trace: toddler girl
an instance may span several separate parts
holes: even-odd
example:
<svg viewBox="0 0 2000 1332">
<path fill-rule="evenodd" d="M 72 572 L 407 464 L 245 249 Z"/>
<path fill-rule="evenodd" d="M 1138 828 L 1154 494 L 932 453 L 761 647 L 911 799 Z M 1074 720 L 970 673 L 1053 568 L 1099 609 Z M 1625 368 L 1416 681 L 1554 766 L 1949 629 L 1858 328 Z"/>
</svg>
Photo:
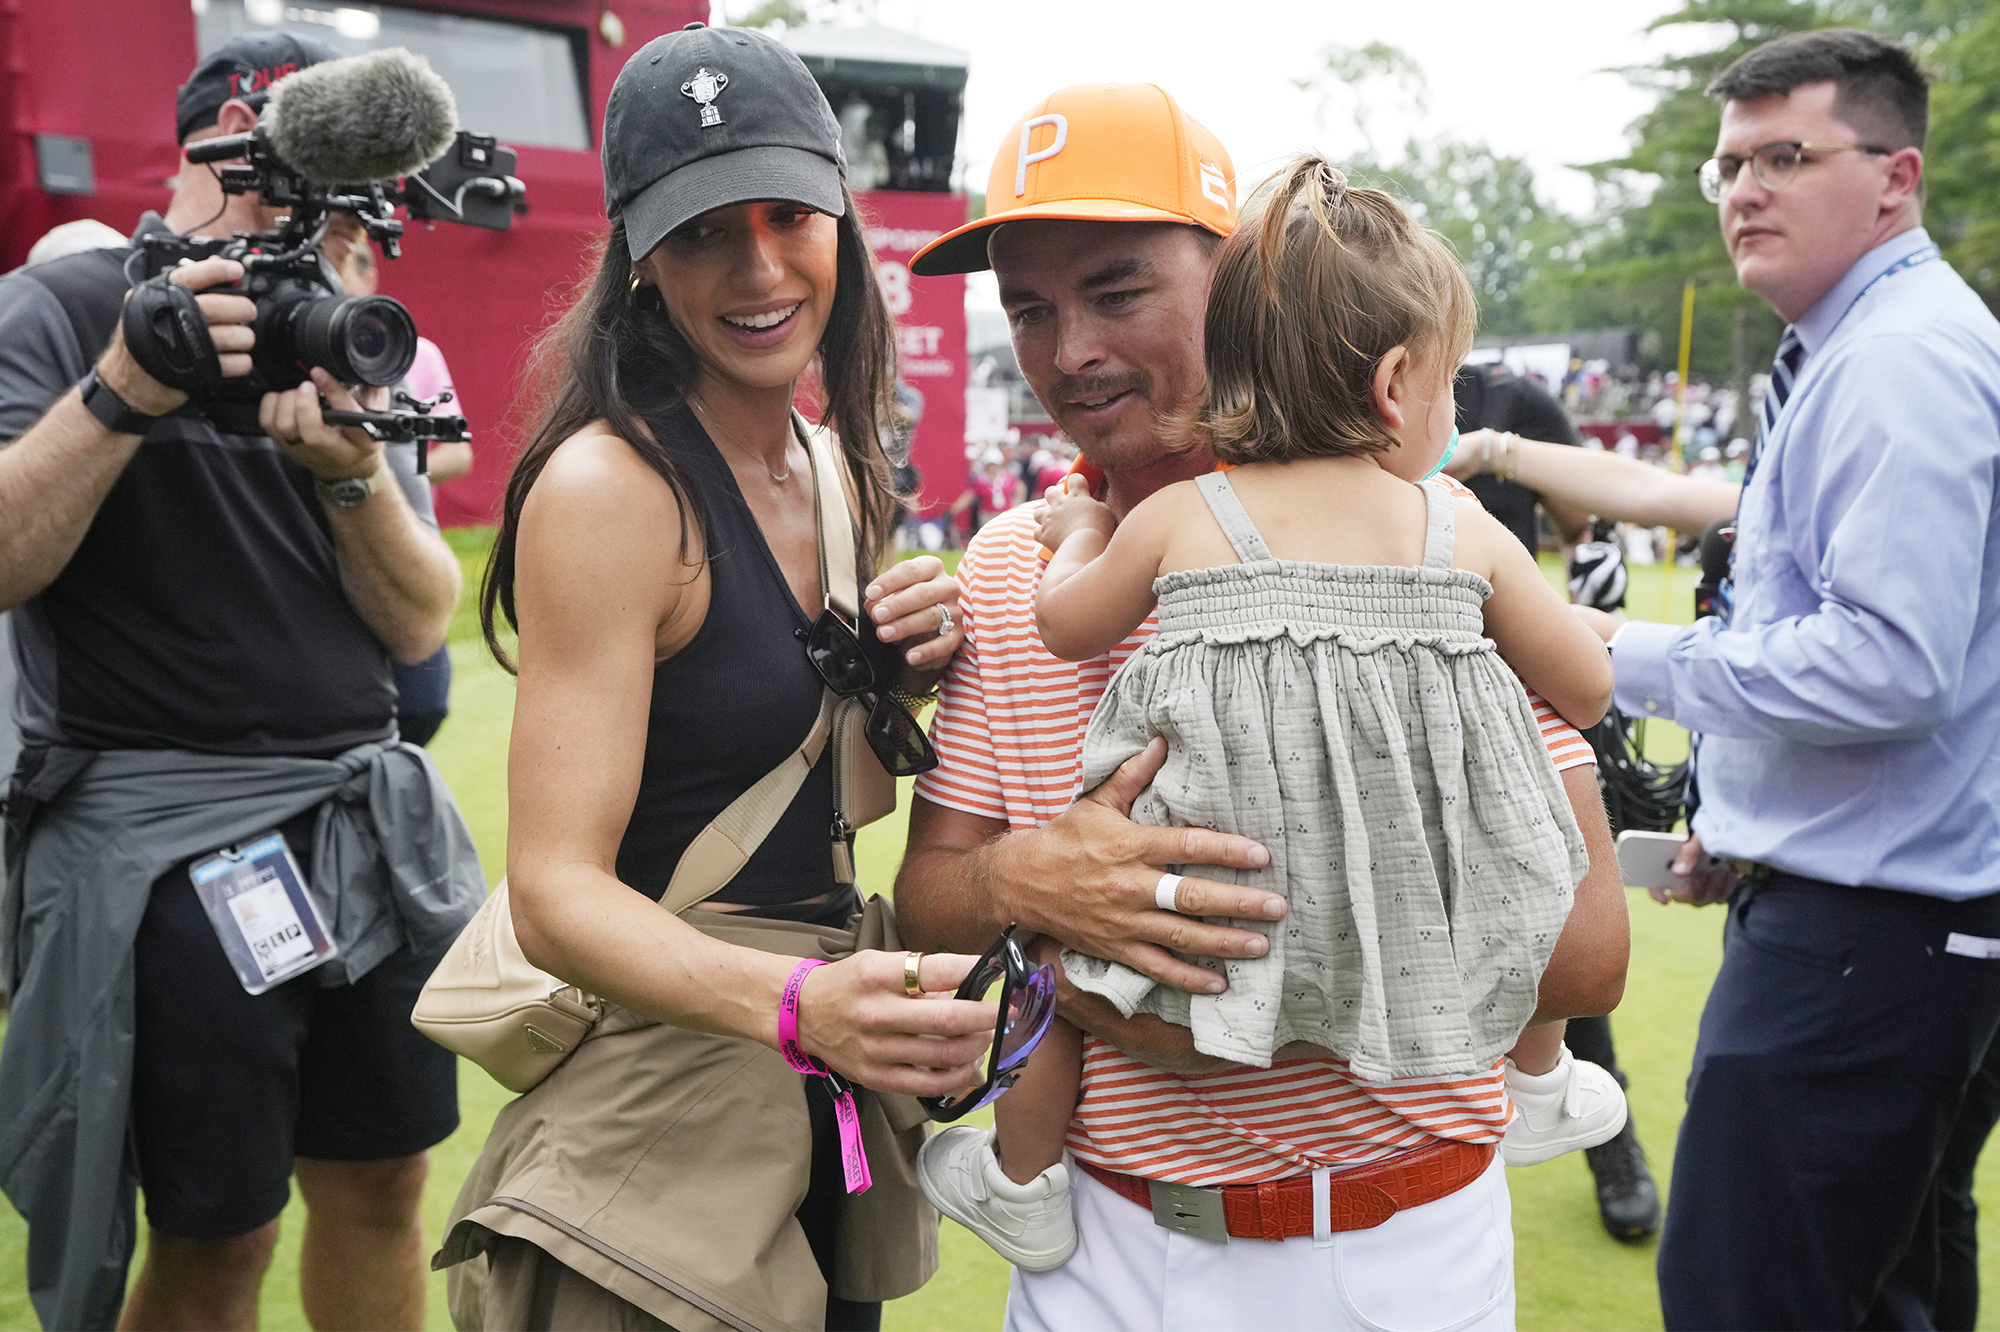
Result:
<svg viewBox="0 0 2000 1332">
<path fill-rule="evenodd" d="M 1611 667 L 1601 642 L 1556 595 L 1519 541 L 1477 505 L 1428 483 L 1455 436 L 1452 380 L 1476 326 L 1474 295 L 1449 250 L 1382 192 L 1352 188 L 1322 159 L 1303 158 L 1265 192 L 1219 251 L 1205 325 L 1209 391 L 1201 428 L 1228 469 L 1161 489 L 1120 521 L 1079 489 L 1051 489 L 1040 539 L 1054 552 L 1036 600 L 1043 645 L 1067 661 L 1105 654 L 1159 608 L 1159 629 L 1122 667 L 1088 725 L 1081 786 L 1090 790 L 1158 735 L 1168 742 L 1168 761 L 1131 811 L 1142 824 L 1205 826 L 1257 839 L 1272 855 L 1265 870 L 1198 872 L 1284 891 L 1290 904 L 1262 959 L 1219 963 L 1227 990 L 1192 996 L 1119 964 L 1065 951 L 1068 978 L 1119 1007 L 1189 1027 L 1197 1051 L 1249 1066 L 1310 1054 L 1342 1060 L 1356 1082 L 1486 1073 L 1520 1038 L 1588 856 L 1521 681 L 1581 729 L 1599 720 L 1611 698 Z M 933 1201 L 1025 1267 L 1057 1266 L 1074 1243 L 1059 1160 L 1080 1077 L 1079 1037 L 1067 1028 L 1044 1041 L 1023 1081 L 996 1106 L 1001 1166 L 1015 1184 L 1047 1174 L 1037 1207 L 950 1178 L 998 1177 L 983 1131 L 949 1130 L 926 1146 L 922 1172 Z M 1540 1064 L 1554 1064 L 1561 1028 L 1538 1028 Z"/>
</svg>

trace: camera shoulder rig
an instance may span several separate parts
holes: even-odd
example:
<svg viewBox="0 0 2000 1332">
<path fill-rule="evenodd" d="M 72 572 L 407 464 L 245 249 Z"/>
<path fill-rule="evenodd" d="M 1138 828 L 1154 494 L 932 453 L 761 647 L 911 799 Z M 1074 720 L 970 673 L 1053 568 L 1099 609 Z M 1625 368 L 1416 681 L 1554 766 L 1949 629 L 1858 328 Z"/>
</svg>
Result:
<svg viewBox="0 0 2000 1332">
<path fill-rule="evenodd" d="M 323 409 L 323 418 L 328 424 L 361 429 L 380 442 L 416 443 L 418 474 L 427 474 L 429 445 L 433 443 L 464 442 L 470 439 L 467 419 L 457 415 L 432 415 L 436 408 L 454 399 L 454 393 L 449 389 L 430 399 L 418 399 L 398 389 L 392 400 L 408 410 L 383 412 Z"/>
</svg>

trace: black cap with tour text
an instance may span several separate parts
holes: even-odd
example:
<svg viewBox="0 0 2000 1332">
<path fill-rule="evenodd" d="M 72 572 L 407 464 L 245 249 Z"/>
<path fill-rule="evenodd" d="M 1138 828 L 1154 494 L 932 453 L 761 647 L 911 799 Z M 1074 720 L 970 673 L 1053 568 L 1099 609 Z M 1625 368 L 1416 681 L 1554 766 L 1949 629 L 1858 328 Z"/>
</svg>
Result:
<svg viewBox="0 0 2000 1332">
<path fill-rule="evenodd" d="M 190 134 L 216 123 L 221 106 L 229 100 L 243 100 L 251 109 L 261 111 L 272 85 L 289 74 L 318 63 L 339 58 L 339 52 L 321 41 L 281 31 L 242 34 L 233 38 L 203 58 L 177 93 L 176 117 L 177 141 L 184 143 Z"/>
<path fill-rule="evenodd" d="M 648 43 L 628 61 L 611 90 L 606 113 L 603 154 L 607 216 L 623 219 L 630 257 L 640 259 L 676 228 L 711 209 L 760 200 L 787 200 L 836 217 L 845 212 L 839 124 L 818 85 L 795 53 L 760 30 L 709 27 L 696 23 Z"/>
</svg>

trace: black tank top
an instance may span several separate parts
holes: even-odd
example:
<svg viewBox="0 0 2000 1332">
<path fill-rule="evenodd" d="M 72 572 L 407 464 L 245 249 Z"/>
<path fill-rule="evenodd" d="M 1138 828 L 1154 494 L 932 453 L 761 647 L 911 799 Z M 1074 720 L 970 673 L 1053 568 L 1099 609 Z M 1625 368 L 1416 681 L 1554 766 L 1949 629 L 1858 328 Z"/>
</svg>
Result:
<svg viewBox="0 0 2000 1332">
<path fill-rule="evenodd" d="M 798 747 L 816 719 L 823 683 L 806 658 L 802 636 L 812 620 L 796 601 L 727 465 L 689 410 L 648 423 L 688 480 L 708 555 L 711 592 L 705 620 L 686 649 L 656 666 L 640 789 L 615 863 L 620 880 L 657 900 L 662 896 L 686 847 L 723 809 Z M 798 902 L 835 889 L 830 837 L 832 814 L 831 749 L 827 749 L 779 821 L 732 882 L 710 901 L 758 906 Z"/>
</svg>

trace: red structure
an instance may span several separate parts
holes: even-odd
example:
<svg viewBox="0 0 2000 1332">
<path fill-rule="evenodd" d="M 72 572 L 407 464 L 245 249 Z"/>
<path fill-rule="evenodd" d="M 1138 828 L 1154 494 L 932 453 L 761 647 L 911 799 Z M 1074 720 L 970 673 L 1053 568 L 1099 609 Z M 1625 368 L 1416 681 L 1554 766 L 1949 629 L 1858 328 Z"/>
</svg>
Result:
<svg viewBox="0 0 2000 1332">
<path fill-rule="evenodd" d="M 925 407 L 913 439 L 912 460 L 922 474 L 921 509 L 927 517 L 949 506 L 963 488 L 967 468 L 964 447 L 967 358 L 963 279 L 911 279 L 907 264 L 918 248 L 967 220 L 964 194 L 877 190 L 859 196 L 890 311 L 897 321 L 898 373 L 903 382 L 923 395 Z"/>
<path fill-rule="evenodd" d="M 1664 433 L 1658 425 L 1649 420 L 1633 419 L 1624 421 L 1578 423 L 1577 428 L 1580 433 L 1598 439 L 1606 450 L 1612 448 L 1618 439 L 1627 434 L 1633 435 L 1641 447 L 1663 441 Z"/>
<path fill-rule="evenodd" d="M 395 4 L 286 0 L 0 0 L 0 272 L 18 266 L 35 240 L 60 222 L 92 217 L 128 233 L 145 210 L 165 208 L 180 159 L 174 139 L 174 91 L 201 55 L 239 31 L 280 28 L 316 37 L 349 54 L 382 45 L 410 45 L 453 83 L 465 126 L 516 148 L 530 206 L 505 234 L 449 225 L 411 229 L 402 259 L 383 265 L 382 290 L 409 306 L 421 331 L 445 351 L 478 447 L 474 472 L 438 490 L 438 516 L 449 526 L 493 521 L 532 407 L 521 395 L 529 353 L 605 231 L 599 139 L 609 89 L 629 55 L 654 37 L 710 17 L 709 0 L 416 0 Z M 965 340 L 962 283 L 908 280 L 907 260 L 922 243 L 965 220 L 965 196 L 949 189 L 967 61 L 962 54 L 886 28 L 796 30 L 789 37 L 850 127 L 862 203 L 899 333 L 900 373 L 925 399 L 914 448 L 930 508 L 954 498 L 963 475 Z"/>
<path fill-rule="evenodd" d="M 520 389 L 528 350 L 604 230 L 598 135 L 609 90 L 625 59 L 654 36 L 709 17 L 709 0 L 423 0 L 417 4 L 341 6 L 332 0 L 0 0 L 0 271 L 18 266 L 34 241 L 56 223 L 91 217 L 128 232 L 144 210 L 164 208 L 178 163 L 173 114 L 175 88 L 228 25 L 258 24 L 308 33 L 352 52 L 374 45 L 411 44 L 455 83 L 468 128 L 496 133 L 519 153 L 519 176 L 529 184 L 529 209 L 506 234 L 454 226 L 411 229 L 402 259 L 383 265 L 383 290 L 409 305 L 420 329 L 446 352 L 476 437 L 478 461 L 473 474 L 438 490 L 439 515 L 448 525 L 492 521 L 524 423 Z M 480 96 L 464 86 L 463 62 L 454 65 L 452 43 L 480 43 L 483 54 L 532 50 L 544 57 L 540 93 L 573 114 L 576 147 L 542 145 L 475 123 Z M 375 38 L 356 37 L 369 26 L 355 15 L 372 16 L 379 29 Z M 427 50 L 410 33 L 444 44 Z"/>
</svg>

